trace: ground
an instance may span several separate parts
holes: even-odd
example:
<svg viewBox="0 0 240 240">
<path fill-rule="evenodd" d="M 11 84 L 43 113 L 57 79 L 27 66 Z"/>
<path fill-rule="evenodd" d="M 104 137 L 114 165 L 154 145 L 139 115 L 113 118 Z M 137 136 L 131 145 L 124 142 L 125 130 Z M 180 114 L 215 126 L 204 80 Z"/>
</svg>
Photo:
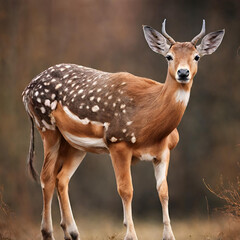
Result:
<svg viewBox="0 0 240 240">
<path fill-rule="evenodd" d="M 221 217 L 206 219 L 193 218 L 182 220 L 173 220 L 172 225 L 175 236 L 177 240 L 240 240 L 240 220 L 236 221 L 228 217 L 223 216 Z M 81 240 L 122 240 L 124 237 L 125 229 L 122 225 L 121 220 L 99 214 L 93 217 L 88 217 L 82 216 L 82 219 L 77 221 L 81 235 Z M 40 230 L 39 232 L 40 225 L 23 219 L 19 223 L 15 216 L 15 221 L 8 222 L 8 220 L 4 221 L 0 224 L 0 239 L 11 240 L 41 240 Z M 148 217 L 143 219 L 135 219 L 135 225 L 139 240 L 158 240 L 162 239 L 162 234 L 163 226 L 161 222 Z M 55 224 L 54 228 L 56 240 L 63 239 L 63 234 L 59 225 Z"/>
</svg>

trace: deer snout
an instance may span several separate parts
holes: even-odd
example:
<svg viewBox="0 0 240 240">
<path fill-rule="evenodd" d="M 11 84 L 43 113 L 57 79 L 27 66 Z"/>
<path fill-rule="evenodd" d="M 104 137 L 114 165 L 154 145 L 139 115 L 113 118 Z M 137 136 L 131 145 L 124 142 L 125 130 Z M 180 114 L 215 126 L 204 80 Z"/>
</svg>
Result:
<svg viewBox="0 0 240 240">
<path fill-rule="evenodd" d="M 189 74 L 189 70 L 187 69 L 179 69 L 177 72 L 178 76 L 180 79 L 184 79 L 188 78 Z"/>
<path fill-rule="evenodd" d="M 190 77 L 189 79 L 190 71 L 186 68 L 180 68 L 182 69 L 178 69 L 177 72 L 177 78 L 176 78 L 178 82 L 182 83 L 186 83 L 189 82 Z"/>
</svg>

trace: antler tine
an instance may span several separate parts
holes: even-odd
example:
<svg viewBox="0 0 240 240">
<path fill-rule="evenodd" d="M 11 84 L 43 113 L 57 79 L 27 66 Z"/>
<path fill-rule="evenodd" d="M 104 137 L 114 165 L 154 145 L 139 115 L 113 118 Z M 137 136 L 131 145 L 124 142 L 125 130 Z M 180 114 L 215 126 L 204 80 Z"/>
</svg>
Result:
<svg viewBox="0 0 240 240">
<path fill-rule="evenodd" d="M 166 23 L 166 19 L 165 18 L 162 24 L 162 33 L 165 38 L 172 44 L 175 44 L 175 40 L 170 36 L 166 33 L 165 27 Z"/>
<path fill-rule="evenodd" d="M 205 29 L 206 31 L 205 26 L 205 21 L 203 18 L 202 28 L 200 33 L 191 40 L 191 42 L 193 45 L 197 45 L 196 44 L 200 38 L 202 38 L 205 34 Z"/>
</svg>

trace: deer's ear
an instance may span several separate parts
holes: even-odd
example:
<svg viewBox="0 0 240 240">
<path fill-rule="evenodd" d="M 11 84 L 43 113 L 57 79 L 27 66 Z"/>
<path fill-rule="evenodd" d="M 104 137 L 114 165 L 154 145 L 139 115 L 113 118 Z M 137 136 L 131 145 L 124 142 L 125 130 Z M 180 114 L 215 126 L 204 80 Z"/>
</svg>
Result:
<svg viewBox="0 0 240 240">
<path fill-rule="evenodd" d="M 144 25 L 143 28 L 144 35 L 147 42 L 150 48 L 155 52 L 163 55 L 166 56 L 166 54 L 168 51 L 170 47 L 171 46 L 167 44 L 167 41 L 165 37 L 160 33 L 152 28 L 148 26 Z"/>
<path fill-rule="evenodd" d="M 214 52 L 215 52 L 221 43 L 225 33 L 225 29 L 221 30 L 207 34 L 202 40 L 200 45 L 197 46 L 197 49 L 201 57 L 202 56 L 212 54 Z"/>
</svg>

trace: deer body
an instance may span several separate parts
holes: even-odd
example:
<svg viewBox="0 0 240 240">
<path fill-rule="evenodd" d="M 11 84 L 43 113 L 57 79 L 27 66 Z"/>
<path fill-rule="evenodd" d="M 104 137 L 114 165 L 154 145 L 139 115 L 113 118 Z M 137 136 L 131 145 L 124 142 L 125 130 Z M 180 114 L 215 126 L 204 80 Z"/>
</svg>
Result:
<svg viewBox="0 0 240 240">
<path fill-rule="evenodd" d="M 170 154 L 170 150 L 176 146 L 179 139 L 177 127 L 181 120 L 187 105 L 194 76 L 197 71 L 197 60 L 194 60 L 198 54 L 203 56 L 210 49 L 208 44 L 211 39 L 213 48 L 217 48 L 220 43 L 218 37 L 222 32 L 214 35 L 218 42 L 214 41 L 213 37 L 202 43 L 198 49 L 193 42 L 177 43 L 166 34 L 164 21 L 164 36 L 149 27 L 144 26 L 144 33 L 149 46 L 155 51 L 164 55 L 169 61 L 168 73 L 164 85 L 149 79 L 135 76 L 128 73 L 108 73 L 72 64 L 59 64 L 49 68 L 36 77 L 23 92 L 23 102 L 33 124 L 34 120 L 42 138 L 44 147 L 44 162 L 40 178 L 44 200 L 42 224 L 42 235 L 44 240 L 54 240 L 51 215 L 51 202 L 55 187 L 57 188 L 61 213 L 61 225 L 64 231 L 65 239 L 70 240 L 81 239 L 71 210 L 68 194 L 68 183 L 87 152 L 100 153 L 110 153 L 115 173 L 118 191 L 123 203 L 124 217 L 124 223 L 127 227 L 126 240 L 137 240 L 132 217 L 131 204 L 133 191 L 130 168 L 132 161 L 144 160 L 153 162 L 159 197 L 162 205 L 164 226 L 163 239 L 168 240 L 175 239 L 171 228 L 168 210 L 168 195 L 167 176 Z M 37 177 L 32 164 L 33 150 L 33 144 L 30 145 L 29 164 L 33 176 Z M 167 45 L 166 37 L 172 45 Z M 33 126 L 32 128 L 32 144 L 33 142 Z"/>
</svg>

